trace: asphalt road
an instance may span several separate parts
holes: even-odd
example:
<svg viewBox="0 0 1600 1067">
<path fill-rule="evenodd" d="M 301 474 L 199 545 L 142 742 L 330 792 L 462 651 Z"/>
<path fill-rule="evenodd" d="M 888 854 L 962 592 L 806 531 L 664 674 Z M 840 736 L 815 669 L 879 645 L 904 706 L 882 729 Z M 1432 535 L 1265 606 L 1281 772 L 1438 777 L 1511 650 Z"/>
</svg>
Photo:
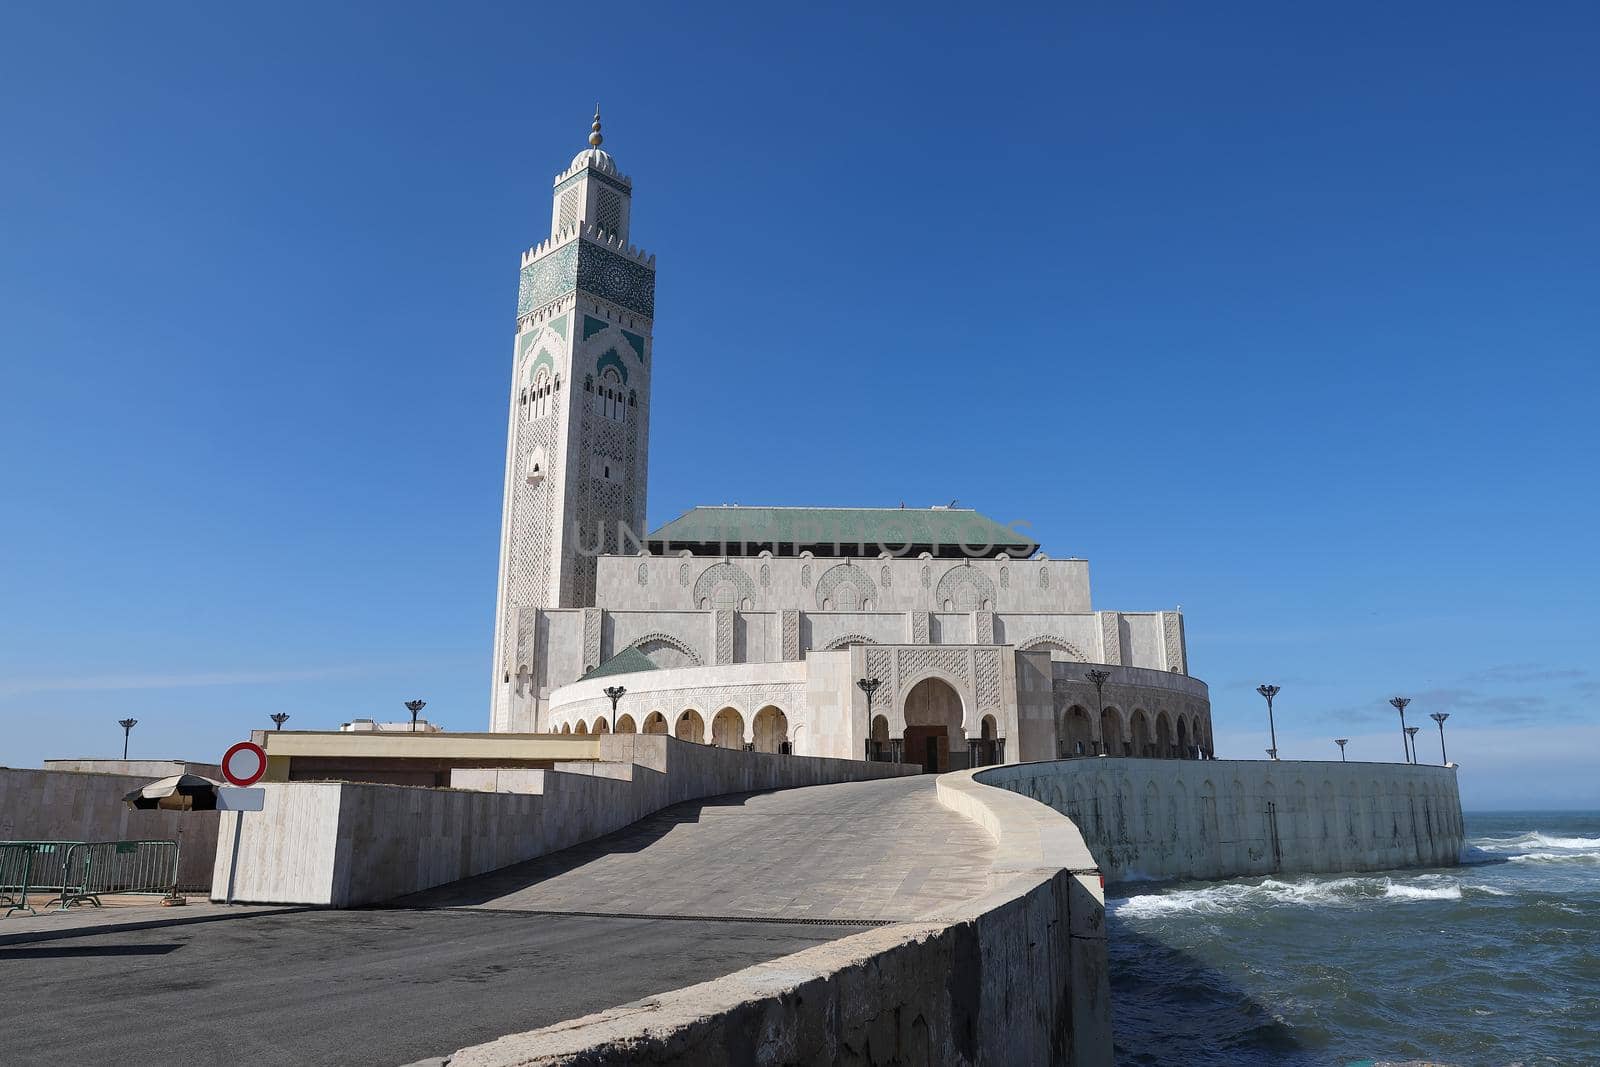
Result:
<svg viewBox="0 0 1600 1067">
<path fill-rule="evenodd" d="M 392 1067 L 708 979 L 860 930 L 845 926 L 535 914 L 484 910 L 312 911 L 244 916 L 204 923 L 62 937 L 0 946 L 1 1061 L 8 1065 L 60 1064 L 170 1067 L 174 1064 L 335 1065 Z"/>
</svg>

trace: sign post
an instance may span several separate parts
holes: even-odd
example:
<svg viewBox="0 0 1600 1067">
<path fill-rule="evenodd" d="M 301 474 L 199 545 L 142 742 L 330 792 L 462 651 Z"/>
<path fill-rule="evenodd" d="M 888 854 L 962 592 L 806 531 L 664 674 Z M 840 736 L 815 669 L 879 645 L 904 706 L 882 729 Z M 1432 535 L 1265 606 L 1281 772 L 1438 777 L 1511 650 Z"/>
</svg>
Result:
<svg viewBox="0 0 1600 1067">
<path fill-rule="evenodd" d="M 216 792 L 218 809 L 235 811 L 232 848 L 225 900 L 227 904 L 233 903 L 242 830 L 242 818 L 244 811 L 263 811 L 265 790 L 250 787 L 264 775 L 267 763 L 265 749 L 249 740 L 230 746 L 221 762 L 222 774 L 234 788 L 219 788 Z"/>
</svg>

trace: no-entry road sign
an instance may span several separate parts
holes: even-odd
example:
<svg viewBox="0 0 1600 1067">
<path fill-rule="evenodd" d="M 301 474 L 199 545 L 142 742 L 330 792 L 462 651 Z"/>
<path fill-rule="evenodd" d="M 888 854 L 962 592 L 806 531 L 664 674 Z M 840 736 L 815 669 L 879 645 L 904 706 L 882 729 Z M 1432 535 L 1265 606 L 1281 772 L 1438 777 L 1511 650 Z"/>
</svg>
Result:
<svg viewBox="0 0 1600 1067">
<path fill-rule="evenodd" d="M 222 773 L 229 783 L 241 787 L 248 787 L 261 778 L 266 771 L 266 755 L 262 747 L 250 741 L 244 741 L 233 745 L 226 752 L 221 763 Z"/>
</svg>

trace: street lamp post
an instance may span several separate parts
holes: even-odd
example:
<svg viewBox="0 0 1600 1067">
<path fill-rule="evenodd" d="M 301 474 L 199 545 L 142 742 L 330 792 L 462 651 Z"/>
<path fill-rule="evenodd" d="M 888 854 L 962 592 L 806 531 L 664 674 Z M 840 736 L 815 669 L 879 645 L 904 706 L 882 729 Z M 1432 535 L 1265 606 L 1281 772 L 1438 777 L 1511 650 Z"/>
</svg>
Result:
<svg viewBox="0 0 1600 1067">
<path fill-rule="evenodd" d="M 422 700 L 412 700 L 404 702 L 404 705 L 411 715 L 411 732 L 416 732 L 417 717 L 421 710 L 426 706 L 426 702 Z"/>
<path fill-rule="evenodd" d="M 1411 762 L 1411 755 L 1408 740 L 1409 735 L 1405 725 L 1405 707 L 1411 702 L 1410 698 L 1397 696 L 1390 699 L 1389 703 L 1399 711 L 1403 737 L 1403 745 L 1405 749 L 1406 762 Z"/>
<path fill-rule="evenodd" d="M 881 679 L 875 677 L 858 679 L 857 684 L 866 696 L 868 705 L 866 737 L 864 749 L 867 758 L 870 762 L 872 758 L 873 736 L 873 703 L 875 694 L 882 683 Z"/>
<path fill-rule="evenodd" d="M 627 691 L 622 685 L 606 687 L 603 692 L 610 699 L 612 711 L 610 727 L 614 736 L 616 732 L 617 708 L 619 700 Z"/>
<path fill-rule="evenodd" d="M 1273 718 L 1273 702 L 1275 697 L 1281 690 L 1280 686 L 1272 684 L 1263 684 L 1257 687 L 1257 692 L 1265 698 L 1269 713 L 1269 729 L 1271 736 L 1271 748 L 1267 751 L 1272 760 L 1278 760 L 1278 753 L 1275 737 L 1275 724 Z"/>
<path fill-rule="evenodd" d="M 123 757 L 124 761 L 128 758 L 129 738 L 132 728 L 137 724 L 138 720 L 131 718 L 127 718 L 118 720 L 119 724 L 124 730 L 125 735 Z"/>
<path fill-rule="evenodd" d="M 1345 747 L 1349 739 L 1345 738 L 1341 738 L 1339 739 L 1335 739 L 1335 742 L 1339 747 L 1341 754 L 1341 762 L 1346 762 L 1345 755 Z"/>
<path fill-rule="evenodd" d="M 284 722 L 290 718 L 289 713 L 279 712 L 270 714 L 270 719 L 274 722 L 276 730 L 281 731 Z"/>
<path fill-rule="evenodd" d="M 1406 727 L 1406 732 L 1409 738 L 1413 764 L 1417 763 L 1415 735 L 1421 727 L 1413 725 Z"/>
<path fill-rule="evenodd" d="M 1444 736 L 1444 722 L 1449 717 L 1449 713 L 1443 712 L 1430 713 L 1430 717 L 1438 724 L 1441 742 L 1441 763 L 1447 766 L 1448 762 L 1446 752 Z"/>
<path fill-rule="evenodd" d="M 1110 672 L 1099 669 L 1093 669 L 1085 673 L 1085 677 L 1095 686 L 1097 694 L 1097 715 L 1096 726 L 1102 734 L 1101 747 L 1103 752 L 1109 753 L 1109 747 L 1104 739 L 1103 700 L 1103 687 L 1110 676 Z"/>
</svg>

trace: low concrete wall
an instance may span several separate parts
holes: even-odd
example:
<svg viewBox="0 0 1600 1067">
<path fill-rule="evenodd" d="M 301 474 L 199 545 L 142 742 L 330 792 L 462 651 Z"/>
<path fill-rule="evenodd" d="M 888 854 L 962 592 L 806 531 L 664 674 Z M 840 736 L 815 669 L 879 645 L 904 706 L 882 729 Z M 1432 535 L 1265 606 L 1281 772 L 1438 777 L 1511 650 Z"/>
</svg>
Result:
<svg viewBox="0 0 1600 1067">
<path fill-rule="evenodd" d="M 65 770 L 0 768 L 0 839 L 99 841 L 135 839 L 177 840 L 182 835 L 179 881 L 181 888 L 202 889 L 210 884 L 218 831 L 217 812 L 135 811 L 127 808 L 121 797 L 153 780 L 144 775 L 121 775 Z"/>
<path fill-rule="evenodd" d="M 913 774 L 916 767 L 719 749 L 652 735 L 601 736 L 600 756 L 613 763 L 562 763 L 552 770 L 475 768 L 452 771 L 452 790 L 355 783 L 268 782 L 264 811 L 243 814 L 234 900 L 256 903 L 292 903 L 345 907 L 374 903 L 531 859 L 612 832 L 671 804 L 708 796 Z M 215 852 L 212 897 L 223 900 L 234 846 L 233 817 L 223 820 Z"/>
<path fill-rule="evenodd" d="M 913 922 L 865 932 L 758 965 L 723 978 L 459 1051 L 447 1059 L 450 1067 L 519 1067 L 523 1065 L 638 1064 L 725 1067 L 752 1064 L 1067 1064 L 1092 1067 L 1112 1062 L 1102 896 L 1086 845 L 1068 821 L 1038 803 L 975 783 L 969 771 L 940 778 L 939 801 L 979 822 L 997 839 L 991 891 L 980 898 Z"/>
<path fill-rule="evenodd" d="M 1066 815 L 1080 830 L 1107 879 L 1208 879 L 1276 873 L 1353 871 L 1457 864 L 1464 834 L 1455 768 L 1417 765 L 1302 761 L 1182 761 L 1126 758 L 1090 758 L 1004 766 L 979 771 L 979 780 L 1035 799 Z"/>
</svg>

